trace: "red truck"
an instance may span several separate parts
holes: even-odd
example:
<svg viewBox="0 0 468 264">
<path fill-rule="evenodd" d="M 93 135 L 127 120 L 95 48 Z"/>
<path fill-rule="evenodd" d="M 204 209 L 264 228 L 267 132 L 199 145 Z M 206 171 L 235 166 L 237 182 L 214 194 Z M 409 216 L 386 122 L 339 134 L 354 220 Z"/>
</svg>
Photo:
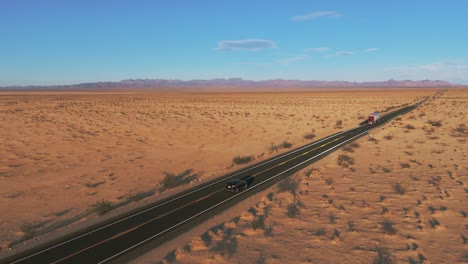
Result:
<svg viewBox="0 0 468 264">
<path fill-rule="evenodd" d="M 379 112 L 375 112 L 370 115 L 369 116 L 367 122 L 370 125 L 376 124 L 379 120 L 381 117 Z"/>
</svg>

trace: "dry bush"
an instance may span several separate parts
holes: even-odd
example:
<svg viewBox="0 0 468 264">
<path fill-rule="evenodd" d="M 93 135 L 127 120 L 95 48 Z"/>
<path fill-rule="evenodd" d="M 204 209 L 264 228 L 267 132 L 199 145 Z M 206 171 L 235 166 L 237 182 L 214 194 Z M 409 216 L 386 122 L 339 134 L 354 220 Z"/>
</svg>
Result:
<svg viewBox="0 0 468 264">
<path fill-rule="evenodd" d="M 114 209 L 114 204 L 110 201 L 104 200 L 102 200 L 90 205 L 91 211 L 95 212 L 99 215 L 103 215 L 110 211 Z"/>
<path fill-rule="evenodd" d="M 174 188 L 181 185 L 190 183 L 191 182 L 198 179 L 198 177 L 196 174 L 192 174 L 193 170 L 192 169 L 188 169 L 183 172 L 179 174 L 176 174 L 172 172 L 162 172 L 165 176 L 162 181 L 161 179 L 160 186 L 160 190 L 161 192 L 166 190 L 167 189 Z"/>
<path fill-rule="evenodd" d="M 399 194 L 401 195 L 405 194 L 406 190 L 406 188 L 399 183 L 397 182 L 398 183 L 394 183 L 392 186 L 395 191 Z"/>
<path fill-rule="evenodd" d="M 350 165 L 354 165 L 355 163 L 355 159 L 346 155 L 339 155 L 337 160 L 337 164 L 342 167 L 344 168 L 348 168 Z"/>
<path fill-rule="evenodd" d="M 305 140 L 306 139 L 311 140 L 315 138 L 316 136 L 314 133 L 310 132 L 311 133 L 307 133 L 303 136 Z"/>
<path fill-rule="evenodd" d="M 427 123 L 433 126 L 438 127 L 442 126 L 442 124 L 440 120 L 429 120 Z"/>
<path fill-rule="evenodd" d="M 404 127 L 407 129 L 415 129 L 415 127 L 413 125 L 409 124 L 408 124 Z"/>
<path fill-rule="evenodd" d="M 389 249 L 382 247 L 376 247 L 377 256 L 374 258 L 373 263 L 374 264 L 393 264 L 397 263 L 396 260 L 395 256 L 389 251 Z"/>
<path fill-rule="evenodd" d="M 289 177 L 285 179 L 278 184 L 278 188 L 279 192 L 289 192 L 295 195 L 297 190 L 299 186 L 300 180 L 297 178 Z"/>
<path fill-rule="evenodd" d="M 468 135 L 468 127 L 464 124 L 459 124 L 456 128 L 452 129 L 452 136 L 457 137 L 467 137 Z"/>
<path fill-rule="evenodd" d="M 394 222 L 388 219 L 386 219 L 382 222 L 381 223 L 383 232 L 386 234 L 393 235 L 397 233 L 397 231 L 394 227 Z"/>
<path fill-rule="evenodd" d="M 232 161 L 234 163 L 232 164 L 238 165 L 250 162 L 255 159 L 253 155 L 249 155 L 245 156 L 238 155 L 234 157 Z"/>
</svg>

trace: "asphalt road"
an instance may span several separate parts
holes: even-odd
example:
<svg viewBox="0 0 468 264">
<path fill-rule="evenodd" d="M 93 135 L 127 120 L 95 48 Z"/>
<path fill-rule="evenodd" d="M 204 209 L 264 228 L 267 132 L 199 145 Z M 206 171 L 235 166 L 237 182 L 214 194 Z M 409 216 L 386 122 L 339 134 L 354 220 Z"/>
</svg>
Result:
<svg viewBox="0 0 468 264">
<path fill-rule="evenodd" d="M 346 144 L 367 134 L 370 129 L 383 125 L 399 115 L 409 112 L 427 100 L 427 98 L 414 105 L 408 106 L 387 114 L 381 118 L 380 122 L 373 126 L 364 125 L 345 131 L 340 132 L 307 145 L 288 152 L 203 184 L 147 207 L 82 231 L 37 247 L 27 251 L 0 261 L 2 263 L 123 263 L 180 234 L 189 230 L 199 223 L 213 216 L 257 192 L 265 189 L 288 176 Z M 225 182 L 232 178 L 240 178 L 251 174 L 254 178 L 247 190 L 237 193 L 232 193 L 224 190 Z"/>
</svg>

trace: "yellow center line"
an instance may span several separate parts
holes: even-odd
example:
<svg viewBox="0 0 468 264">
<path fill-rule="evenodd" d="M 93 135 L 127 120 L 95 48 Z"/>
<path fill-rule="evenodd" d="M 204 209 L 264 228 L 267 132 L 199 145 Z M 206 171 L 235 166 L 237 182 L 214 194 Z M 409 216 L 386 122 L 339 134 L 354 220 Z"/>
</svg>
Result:
<svg viewBox="0 0 468 264">
<path fill-rule="evenodd" d="M 157 217 L 143 223 L 137 226 L 131 228 L 99 242 L 78 251 L 59 260 L 53 263 L 58 263 L 90 249 L 104 243 L 117 238 L 137 229 L 145 225 L 176 211 L 188 206 L 206 198 L 214 194 L 225 190 L 221 189 L 208 195 L 191 202 L 181 207 L 175 209 Z M 315 148 L 300 155 L 285 161 L 267 169 L 252 175 L 255 176 L 270 170 L 300 157 L 308 154 L 311 152 L 330 144 L 344 137 L 345 136 L 340 137 L 335 139 L 327 143 L 321 145 Z"/>
<path fill-rule="evenodd" d="M 280 166 L 284 164 L 300 157 L 308 154 L 311 153 L 311 152 L 330 144 L 346 136 L 341 136 L 327 143 L 321 145 L 313 149 L 303 153 L 303 154 L 297 156 L 283 162 L 276 165 L 272 167 L 270 167 L 258 173 L 251 175 L 255 177 L 256 176 L 272 169 Z"/>
<path fill-rule="evenodd" d="M 157 217 L 143 223 L 137 226 L 131 228 L 99 242 L 78 251 L 61 259 L 54 262 L 52 263 L 58 263 L 76 255 L 92 248 L 109 241 L 117 238 L 137 229 L 143 226 L 161 218 L 169 214 L 188 206 L 197 202 L 205 199 L 221 191 L 223 191 L 223 189 L 219 189 L 221 190 L 216 191 L 198 199 L 191 202 L 181 207 L 177 208 L 162 215 L 157 216 Z"/>
</svg>

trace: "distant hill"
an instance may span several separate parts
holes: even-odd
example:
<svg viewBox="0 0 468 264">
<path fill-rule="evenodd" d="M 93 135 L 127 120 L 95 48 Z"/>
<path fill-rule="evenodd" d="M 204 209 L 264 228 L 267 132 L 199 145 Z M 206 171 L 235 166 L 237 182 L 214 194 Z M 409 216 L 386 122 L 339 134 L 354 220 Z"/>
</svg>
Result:
<svg viewBox="0 0 468 264">
<path fill-rule="evenodd" d="M 88 90 L 93 89 L 108 89 L 131 88 L 165 88 L 176 87 L 180 88 L 199 87 L 247 87 L 270 88 L 319 88 L 326 87 L 348 88 L 394 87 L 448 87 L 465 86 L 439 80 L 421 80 L 417 81 L 407 80 L 391 80 L 376 82 L 357 82 L 341 81 L 291 80 L 278 79 L 258 81 L 246 80 L 239 78 L 232 78 L 228 79 L 194 80 L 185 81 L 174 79 L 134 79 L 124 80 L 117 82 L 105 82 L 83 83 L 72 85 L 40 86 L 18 86 L 0 87 L 0 89 L 78 89 Z"/>
</svg>

